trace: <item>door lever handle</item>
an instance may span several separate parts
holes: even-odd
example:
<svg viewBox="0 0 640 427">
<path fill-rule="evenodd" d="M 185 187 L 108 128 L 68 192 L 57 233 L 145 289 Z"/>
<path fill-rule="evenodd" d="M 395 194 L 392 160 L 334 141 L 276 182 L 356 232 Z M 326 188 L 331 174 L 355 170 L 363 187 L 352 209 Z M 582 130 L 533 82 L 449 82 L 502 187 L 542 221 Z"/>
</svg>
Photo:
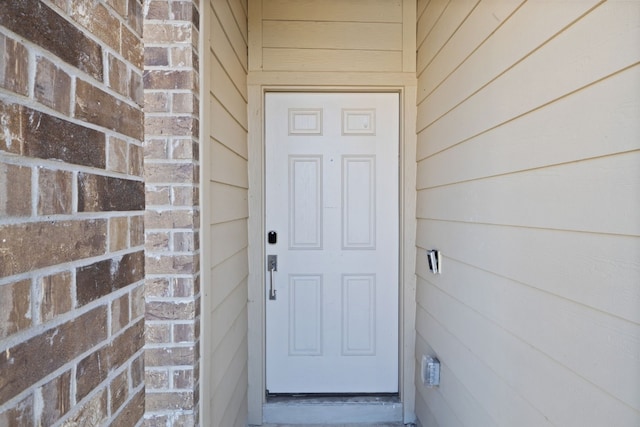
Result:
<svg viewBox="0 0 640 427">
<path fill-rule="evenodd" d="M 267 255 L 267 269 L 270 275 L 270 279 L 269 300 L 276 300 L 276 290 L 274 289 L 274 285 L 273 272 L 277 270 L 277 255 Z"/>
</svg>

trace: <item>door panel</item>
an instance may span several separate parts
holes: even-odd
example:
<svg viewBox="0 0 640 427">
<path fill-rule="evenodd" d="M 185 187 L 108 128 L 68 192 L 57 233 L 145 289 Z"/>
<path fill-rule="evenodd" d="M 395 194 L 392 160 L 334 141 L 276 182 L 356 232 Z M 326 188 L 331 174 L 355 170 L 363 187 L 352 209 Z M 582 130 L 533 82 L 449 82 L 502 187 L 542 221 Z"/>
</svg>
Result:
<svg viewBox="0 0 640 427">
<path fill-rule="evenodd" d="M 265 291 L 268 296 L 271 276 L 276 299 L 266 299 L 266 373 L 268 390 L 273 393 L 353 393 L 398 392 L 398 265 L 399 259 L 398 182 L 399 100 L 398 94 L 268 93 L 265 102 L 265 163 L 266 178 L 265 192 L 266 230 L 277 232 L 277 244 L 266 243 L 266 254 L 278 256 L 277 271 L 267 275 Z"/>
</svg>

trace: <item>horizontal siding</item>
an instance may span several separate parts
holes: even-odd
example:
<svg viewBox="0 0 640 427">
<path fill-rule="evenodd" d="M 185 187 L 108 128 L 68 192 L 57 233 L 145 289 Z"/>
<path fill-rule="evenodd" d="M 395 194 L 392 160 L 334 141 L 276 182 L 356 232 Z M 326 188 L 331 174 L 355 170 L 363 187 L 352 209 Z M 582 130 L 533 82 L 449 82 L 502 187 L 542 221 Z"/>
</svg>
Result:
<svg viewBox="0 0 640 427">
<path fill-rule="evenodd" d="M 405 25 L 403 25 L 403 3 L 399 1 L 377 0 L 358 0 L 346 2 L 335 0 L 263 0 L 260 25 L 256 27 L 260 34 L 261 70 L 266 71 L 331 72 L 402 72 L 404 67 L 403 59 L 403 51 L 406 42 Z"/>
<path fill-rule="evenodd" d="M 640 210 L 640 194 L 636 185 L 640 182 L 640 151 L 583 161 L 459 183 L 451 186 L 424 189 L 418 193 L 418 215 L 424 218 L 509 225 L 640 236 L 640 222 L 637 214 Z M 589 215 L 577 215 L 586 211 Z M 596 194 L 598 203 L 593 202 Z"/>
<path fill-rule="evenodd" d="M 297 20 L 314 21 L 361 22 L 402 22 L 402 0 L 352 0 L 348 1 L 340 0 L 263 0 L 263 17 L 267 20 L 286 20 L 293 21 Z"/>
<path fill-rule="evenodd" d="M 339 71 L 343 72 L 358 71 L 391 72 L 401 70 L 402 62 L 402 52 L 350 50 L 306 49 L 284 49 L 264 48 L 263 53 L 263 65 L 265 70 L 276 71 Z"/>
<path fill-rule="evenodd" d="M 418 110 L 418 128 L 421 132 L 418 155 L 419 159 L 466 140 L 553 101 L 592 84 L 638 62 L 637 44 L 640 39 L 640 28 L 637 24 L 637 14 L 630 10 L 636 3 L 622 1 L 606 3 L 590 13 L 533 53 L 479 91 L 470 96 L 459 95 L 461 99 L 468 98 L 452 110 L 446 111 L 443 107 L 448 101 L 438 96 L 420 104 Z M 421 140 L 431 140 L 433 144 L 420 144 Z M 455 126 L 463 122 L 466 126 Z M 620 54 L 612 55 L 613 50 Z"/>
<path fill-rule="evenodd" d="M 462 26 L 450 36 L 450 40 L 445 44 L 437 55 L 430 54 L 430 58 L 428 61 L 422 51 L 419 55 L 423 63 L 420 67 L 421 75 L 432 76 L 446 76 L 454 71 L 456 67 L 460 64 L 478 48 L 479 44 L 483 41 L 503 23 L 507 22 L 507 18 L 522 4 L 524 0 L 506 0 L 501 2 L 481 2 L 475 6 Z M 422 99 L 441 83 L 437 79 L 426 78 L 421 86 L 420 98 Z M 423 50 L 432 43 L 424 41 L 421 46 Z M 435 32 L 441 32 L 438 28 Z"/>
<path fill-rule="evenodd" d="M 233 46 L 225 31 L 220 23 L 217 19 L 213 19 L 211 25 L 211 38 L 215 41 L 216 45 L 214 50 L 210 51 L 216 58 L 219 64 L 224 64 L 224 68 L 227 75 L 233 82 L 233 86 L 242 96 L 245 101 L 247 100 L 247 80 L 246 76 L 247 70 L 247 64 L 246 59 L 242 55 L 246 55 L 246 48 L 242 47 L 238 48 Z"/>
<path fill-rule="evenodd" d="M 456 1 L 450 1 L 447 5 L 424 41 L 418 49 L 417 64 L 417 68 L 420 70 L 424 69 L 426 65 L 430 63 L 441 48 L 458 28 L 466 18 L 474 9 L 480 0 L 458 0 Z"/>
<path fill-rule="evenodd" d="M 208 74 L 202 79 L 206 82 L 206 128 L 209 136 L 204 159 L 208 184 L 200 192 L 206 200 L 205 222 L 208 226 L 204 236 L 207 249 L 205 261 L 206 279 L 202 286 L 204 295 L 202 333 L 206 338 L 204 348 L 205 369 L 204 382 L 201 386 L 203 393 L 203 425 L 245 425 L 247 418 L 247 365 L 248 361 L 247 332 L 248 253 L 247 224 L 248 215 L 247 76 L 248 4 L 243 0 L 207 1 L 208 26 L 206 30 Z"/>
<path fill-rule="evenodd" d="M 421 255 L 428 248 L 439 248 L 444 256 L 442 275 L 430 274 L 424 256 L 418 256 L 416 363 L 423 354 L 436 354 L 442 362 L 442 385 L 434 390 L 417 385 L 416 412 L 423 426 L 478 425 L 528 426 L 640 425 L 640 221 L 640 97 L 640 3 L 624 1 L 532 2 L 487 0 L 452 2 L 431 0 L 418 15 L 418 98 L 417 244 Z"/>
<path fill-rule="evenodd" d="M 638 271 L 640 256 L 640 248 L 637 238 L 631 236 L 603 235 L 595 233 L 581 233 L 566 231 L 447 221 L 420 220 L 418 224 L 418 245 L 423 248 L 437 245 L 447 256 L 467 264 L 480 266 L 485 270 L 548 293 L 577 302 L 635 323 L 640 323 L 640 288 L 638 284 Z M 503 258 L 514 250 L 518 250 L 518 257 Z M 538 263 L 544 256 L 544 269 Z M 597 256 L 601 252 L 607 256 Z"/>
<path fill-rule="evenodd" d="M 577 91 L 550 104 L 475 137 L 472 144 L 459 144 L 422 160 L 417 181 L 420 188 L 434 187 L 505 174 L 515 171 L 522 171 L 631 151 L 638 147 L 637 141 L 626 136 L 640 134 L 640 121 L 628 119 L 632 117 L 640 117 L 640 104 L 637 100 L 640 89 L 640 67 L 635 66 L 591 85 L 588 90 Z M 471 159 L 480 158 L 487 153 L 491 153 L 492 162 L 468 162 L 465 168 L 452 168 L 448 166 L 457 159 Z M 582 114 L 573 114 L 579 108 Z M 557 140 L 562 140 L 563 144 L 558 144 Z"/>
<path fill-rule="evenodd" d="M 438 99 L 443 100 L 442 111 L 447 111 L 490 82 L 494 78 L 507 70 L 564 29 L 568 25 L 597 4 L 599 0 L 586 0 L 577 2 L 568 1 L 558 2 L 554 5 L 554 13 L 550 15 L 548 2 L 527 2 L 505 21 L 501 23 L 495 34 L 485 39 L 479 38 L 474 41 L 469 41 L 473 54 L 455 66 L 455 72 L 450 75 L 445 73 L 439 75 L 425 74 L 423 68 L 419 68 L 419 103 L 432 92 L 432 88 L 438 85 Z M 503 2 L 485 2 L 496 8 L 501 7 Z M 535 27 L 527 24 L 532 21 L 536 21 Z M 442 59 L 433 59 L 446 61 L 447 56 L 443 54 Z M 442 49 L 445 54 L 448 49 L 446 45 Z M 452 36 L 453 40 L 458 38 L 457 33 Z M 492 60 L 486 61 L 487 56 Z M 459 30 L 466 29 L 466 25 Z"/>
<path fill-rule="evenodd" d="M 364 23 L 342 22 L 314 22 L 298 21 L 294 22 L 280 21 L 263 21 L 263 45 L 267 48 L 332 49 L 357 50 L 388 50 L 402 51 L 402 23 Z"/>
</svg>

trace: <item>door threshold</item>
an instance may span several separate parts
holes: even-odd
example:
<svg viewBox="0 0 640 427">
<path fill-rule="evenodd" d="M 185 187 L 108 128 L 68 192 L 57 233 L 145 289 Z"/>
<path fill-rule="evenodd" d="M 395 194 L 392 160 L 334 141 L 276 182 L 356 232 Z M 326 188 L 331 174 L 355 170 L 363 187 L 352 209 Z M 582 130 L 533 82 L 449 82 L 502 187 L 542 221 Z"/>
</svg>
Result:
<svg viewBox="0 0 640 427">
<path fill-rule="evenodd" d="M 322 424 L 326 425 L 350 423 L 395 423 L 402 422 L 403 416 L 403 405 L 397 395 L 272 395 L 267 397 L 266 401 L 263 405 L 263 422 L 273 424 Z"/>
</svg>

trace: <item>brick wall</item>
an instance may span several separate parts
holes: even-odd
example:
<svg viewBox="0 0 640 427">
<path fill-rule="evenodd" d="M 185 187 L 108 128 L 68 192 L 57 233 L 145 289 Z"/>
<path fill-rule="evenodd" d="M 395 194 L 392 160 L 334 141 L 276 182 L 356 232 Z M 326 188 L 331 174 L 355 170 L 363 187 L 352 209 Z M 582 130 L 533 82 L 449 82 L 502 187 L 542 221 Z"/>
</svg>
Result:
<svg viewBox="0 0 640 427">
<path fill-rule="evenodd" d="M 144 190 L 142 156 L 142 4 L 137 0 L 49 0 L 0 1 L 0 426 L 65 424 L 131 426 L 141 423 L 145 401 L 143 367 L 144 319 L 144 237 L 143 232 Z"/>
<path fill-rule="evenodd" d="M 199 397 L 200 286 L 199 197 L 199 127 L 198 39 L 199 15 L 197 1 L 163 0 L 151 0 L 145 10 L 144 30 L 145 36 L 145 69 L 144 73 L 145 111 L 145 152 L 144 156 L 147 208 L 145 216 L 146 234 L 146 349 L 145 353 L 147 394 L 145 424 L 151 426 L 195 425 L 199 423 L 198 405 Z"/>
</svg>

